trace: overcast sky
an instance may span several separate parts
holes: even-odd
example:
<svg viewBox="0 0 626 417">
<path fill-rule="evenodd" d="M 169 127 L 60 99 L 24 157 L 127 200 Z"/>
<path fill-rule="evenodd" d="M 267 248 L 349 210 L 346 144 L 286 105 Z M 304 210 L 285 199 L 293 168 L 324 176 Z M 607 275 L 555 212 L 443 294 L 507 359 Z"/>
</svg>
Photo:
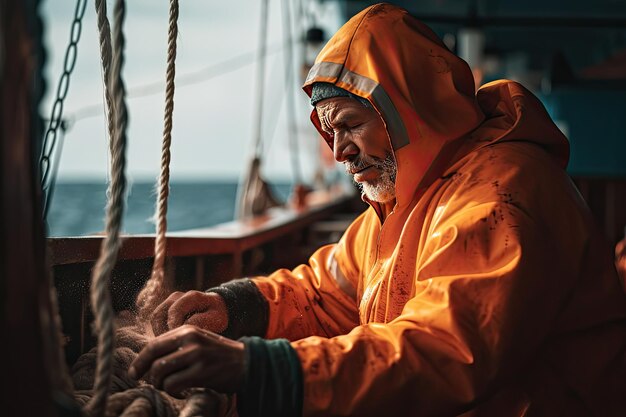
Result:
<svg viewBox="0 0 626 417">
<path fill-rule="evenodd" d="M 171 169 L 173 179 L 237 179 L 250 152 L 254 125 L 256 64 L 252 63 L 224 75 L 190 85 L 180 85 L 176 88 Z M 65 138 L 59 173 L 60 180 L 102 179 L 106 177 L 108 160 L 99 51 L 93 0 L 88 0 L 76 66 L 71 78 L 69 93 L 64 106 L 64 115 L 73 122 Z M 226 2 L 199 0 L 185 0 L 180 2 L 178 49 L 176 72 L 181 79 L 216 64 L 257 49 L 261 0 L 233 0 Z M 127 2 L 128 9 L 125 30 L 127 43 L 124 76 L 129 93 L 138 92 L 137 87 L 155 82 L 164 83 L 167 41 L 168 1 L 132 0 Z M 280 50 L 283 39 L 280 0 L 270 0 L 269 43 L 272 54 L 267 58 L 266 70 L 268 77 L 266 86 L 265 129 L 266 152 L 263 172 L 272 180 L 290 180 L 292 175 L 287 148 L 285 112 L 285 99 L 281 97 L 284 86 L 283 54 Z M 128 99 L 130 119 L 128 135 L 128 174 L 133 180 L 153 179 L 158 173 L 163 126 L 164 92 L 148 96 Z M 41 109 L 42 116 L 48 118 L 61 71 L 76 2 L 68 0 L 46 0 L 42 6 L 45 30 L 45 42 L 48 54 L 45 75 L 48 82 L 48 90 Z M 311 175 L 314 163 L 310 158 L 320 144 L 308 119 L 310 107 L 299 87 L 301 79 L 297 77 L 296 93 L 298 97 L 296 112 L 299 119 L 299 140 L 305 172 Z M 323 8 L 317 11 L 318 20 L 330 33 L 340 26 L 338 7 L 334 2 L 325 2 Z M 271 130 L 276 111 L 280 111 L 274 135 Z M 108 1 L 110 13 L 114 2 Z"/>
</svg>

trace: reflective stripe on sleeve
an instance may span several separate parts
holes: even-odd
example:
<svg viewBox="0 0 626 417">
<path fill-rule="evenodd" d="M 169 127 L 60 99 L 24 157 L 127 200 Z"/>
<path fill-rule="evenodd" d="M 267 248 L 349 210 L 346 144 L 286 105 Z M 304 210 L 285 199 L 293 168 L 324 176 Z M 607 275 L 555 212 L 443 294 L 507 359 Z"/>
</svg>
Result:
<svg viewBox="0 0 626 417">
<path fill-rule="evenodd" d="M 352 284 L 345 276 L 339 267 L 337 260 L 335 258 L 336 246 L 328 259 L 328 263 L 327 268 L 329 273 L 335 280 L 341 290 L 347 295 L 353 299 L 356 299 L 356 290 Z"/>
</svg>

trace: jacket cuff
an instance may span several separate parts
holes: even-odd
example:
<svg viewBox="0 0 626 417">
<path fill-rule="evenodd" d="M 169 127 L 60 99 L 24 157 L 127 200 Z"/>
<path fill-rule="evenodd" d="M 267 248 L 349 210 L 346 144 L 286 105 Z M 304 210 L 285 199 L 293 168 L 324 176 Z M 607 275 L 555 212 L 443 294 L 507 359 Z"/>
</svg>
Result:
<svg viewBox="0 0 626 417">
<path fill-rule="evenodd" d="M 266 416 L 289 417 L 298 417 L 302 416 L 303 398 L 303 384 L 301 363 L 296 352 L 287 339 L 268 340 L 257 337 L 244 337 L 238 340 L 244 343 L 246 355 L 246 378 L 243 386 L 237 393 L 237 409 L 240 417 L 259 417 Z"/>
<path fill-rule="evenodd" d="M 212 288 L 206 291 L 216 293 L 222 297 L 226 305 L 228 316 L 228 327 L 221 334 L 232 339 L 236 339 L 243 336 L 265 336 L 268 325 L 269 309 L 268 302 L 256 286 L 250 279 L 245 278 L 227 282 L 217 287 Z"/>
</svg>

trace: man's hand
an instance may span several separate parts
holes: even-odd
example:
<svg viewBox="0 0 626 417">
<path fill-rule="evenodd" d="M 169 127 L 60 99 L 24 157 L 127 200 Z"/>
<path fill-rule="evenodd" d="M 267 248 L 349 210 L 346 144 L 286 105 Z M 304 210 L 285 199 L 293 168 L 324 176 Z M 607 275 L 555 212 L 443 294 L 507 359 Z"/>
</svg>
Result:
<svg viewBox="0 0 626 417">
<path fill-rule="evenodd" d="M 174 396 L 180 397 L 182 391 L 191 388 L 209 388 L 222 393 L 232 393 L 238 390 L 243 384 L 245 375 L 245 355 L 244 344 L 198 328 L 194 326 L 186 325 L 170 331 L 152 340 L 139 354 L 130 366 L 128 374 L 131 378 L 137 379 L 144 375 L 156 388 L 161 389 Z"/>
<path fill-rule="evenodd" d="M 154 311 L 151 319 L 151 323 L 154 334 L 158 336 L 170 330 L 181 326 L 184 324 L 191 324 L 212 332 L 219 333 L 223 332 L 228 326 L 228 313 L 224 301 L 220 295 L 213 293 L 206 293 L 198 291 L 191 291 L 187 292 L 174 292 L 161 304 Z"/>
</svg>

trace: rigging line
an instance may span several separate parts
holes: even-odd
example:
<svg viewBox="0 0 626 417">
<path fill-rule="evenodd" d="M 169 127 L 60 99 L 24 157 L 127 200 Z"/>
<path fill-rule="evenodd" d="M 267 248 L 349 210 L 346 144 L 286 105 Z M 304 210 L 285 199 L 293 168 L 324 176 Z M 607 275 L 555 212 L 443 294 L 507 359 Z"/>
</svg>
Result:
<svg viewBox="0 0 626 417">
<path fill-rule="evenodd" d="M 267 41 L 267 30 L 268 22 L 269 0 L 263 0 L 261 7 L 261 16 L 259 40 L 257 66 L 256 97 L 257 101 L 256 114 L 256 119 L 254 133 L 255 137 L 254 144 L 254 157 L 261 157 L 262 137 L 263 102 L 264 98 L 265 72 Z"/>
<path fill-rule="evenodd" d="M 287 130 L 289 137 L 288 142 L 290 149 L 290 153 L 295 184 L 302 184 L 301 162 L 299 157 L 298 140 L 298 135 L 296 127 L 295 104 L 294 98 L 293 83 L 294 74 L 293 65 L 293 47 L 290 41 L 292 34 L 290 0 L 283 0 L 282 14 L 283 16 L 283 34 L 285 42 L 285 53 L 284 57 L 285 65 L 285 93 L 287 97 L 286 108 L 287 106 Z"/>
<path fill-rule="evenodd" d="M 242 219 L 248 216 L 251 206 L 249 208 L 247 202 L 252 182 L 258 177 L 259 171 L 263 132 L 262 131 L 264 94 L 265 74 L 265 67 L 267 51 L 267 29 L 269 4 L 269 0 L 262 0 L 261 7 L 259 31 L 260 31 L 257 57 L 256 104 L 256 114 L 252 140 L 253 153 L 247 167 L 241 177 L 237 188 L 235 214 L 235 219 Z"/>
<path fill-rule="evenodd" d="M 274 80 L 270 78 L 270 90 L 276 91 L 280 90 L 280 94 L 270 95 L 274 98 L 270 103 L 265 105 L 265 107 L 273 110 L 266 117 L 262 135 L 263 139 L 261 146 L 261 154 L 269 154 L 273 141 L 282 109 L 284 98 L 287 92 L 286 88 L 279 88 L 284 86 L 284 82 L 279 79 L 277 79 L 279 85 L 278 88 L 273 88 L 272 81 Z M 277 59 L 272 69 L 280 65 Z M 278 71 L 272 71 L 273 73 Z"/>
<path fill-rule="evenodd" d="M 280 91 L 280 94 L 274 94 L 270 96 L 274 98 L 268 105 L 267 100 L 264 100 L 264 108 L 274 109 L 266 116 L 262 134 L 262 140 L 260 152 L 261 155 L 269 153 L 274 139 L 280 116 L 283 106 L 284 99 L 292 90 L 288 87 L 293 85 L 293 71 L 289 72 L 289 62 L 293 62 L 292 61 L 287 52 L 283 56 L 283 72 L 286 76 L 282 80 L 279 78 L 270 78 L 269 83 L 268 90 L 273 91 Z M 278 73 L 278 68 L 280 64 L 280 60 L 278 56 L 273 64 L 270 74 Z M 291 38 L 287 37 L 284 41 L 285 45 L 289 44 Z M 276 86 L 272 85 L 274 80 L 276 80 Z M 289 116 L 287 115 L 287 121 L 289 121 Z M 288 131 L 288 141 L 289 139 L 289 128 Z M 287 45 L 283 49 L 287 50 Z"/>
<path fill-rule="evenodd" d="M 299 28 L 299 38 L 303 40 L 300 46 L 302 47 L 306 46 L 304 41 L 307 29 L 307 28 L 311 26 L 308 21 L 307 11 L 305 9 L 304 0 L 295 0 L 296 2 L 295 8 L 294 12 L 296 17 L 296 27 Z"/>
<path fill-rule="evenodd" d="M 292 80 L 285 77 L 293 77 L 293 73 L 286 72 L 287 58 L 286 53 L 282 58 L 282 62 L 278 55 L 272 66 L 270 74 L 278 74 L 280 65 L 285 76 L 281 79 L 280 77 L 273 77 L 269 79 L 268 91 L 279 92 L 279 94 L 269 94 L 264 101 L 264 108 L 273 109 L 265 118 L 265 123 L 264 123 L 261 147 L 261 154 L 268 154 L 272 146 L 280 117 L 283 107 L 284 99 L 291 90 L 285 86 L 293 85 Z"/>
<path fill-rule="evenodd" d="M 277 94 L 269 94 L 264 100 L 264 108 L 274 110 L 265 115 L 263 130 L 262 134 L 261 153 L 266 155 L 270 152 L 280 116 L 283 106 L 284 99 L 288 91 L 284 84 L 290 84 L 291 81 L 286 81 L 277 77 L 273 77 L 268 80 L 269 85 L 267 86 L 269 91 L 280 92 Z M 277 56 L 272 65 L 270 73 L 275 74 L 279 72 L 279 68 L 282 64 L 284 72 L 285 64 L 280 62 L 281 58 Z"/>
<path fill-rule="evenodd" d="M 183 86 L 192 85 L 209 80 L 213 78 L 236 70 L 251 64 L 257 61 L 258 57 L 256 51 L 252 51 L 236 56 L 215 64 L 206 67 L 199 70 L 182 74 L 177 77 L 177 86 Z M 133 88 L 131 93 L 134 98 L 152 95 L 163 91 L 164 86 L 161 80 Z M 283 48 L 278 45 L 274 45 L 266 51 L 264 56 L 272 55 L 278 52 Z"/>
<path fill-rule="evenodd" d="M 178 74 L 176 83 L 177 88 L 185 87 L 205 82 L 255 63 L 259 57 L 256 51 L 246 52 L 218 63 L 207 66 L 198 70 L 179 75 Z M 162 93 L 165 88 L 163 81 L 156 81 L 128 88 L 128 98 L 133 99 L 150 96 Z M 72 112 L 68 117 L 74 122 L 88 118 L 99 116 L 102 114 L 102 103 L 95 103 L 89 105 L 83 106 Z M 274 45 L 268 49 L 267 56 L 272 55 L 282 50 L 282 46 L 278 45 Z M 296 43 L 301 43 L 298 39 Z"/>
<path fill-rule="evenodd" d="M 301 4 L 300 11 L 302 16 L 304 16 L 306 23 L 304 27 L 308 27 L 309 25 L 316 26 L 317 24 L 317 18 L 315 12 L 311 9 L 318 5 L 316 1 L 314 6 L 311 6 L 314 2 L 310 0 L 300 0 L 300 6 Z"/>
</svg>

